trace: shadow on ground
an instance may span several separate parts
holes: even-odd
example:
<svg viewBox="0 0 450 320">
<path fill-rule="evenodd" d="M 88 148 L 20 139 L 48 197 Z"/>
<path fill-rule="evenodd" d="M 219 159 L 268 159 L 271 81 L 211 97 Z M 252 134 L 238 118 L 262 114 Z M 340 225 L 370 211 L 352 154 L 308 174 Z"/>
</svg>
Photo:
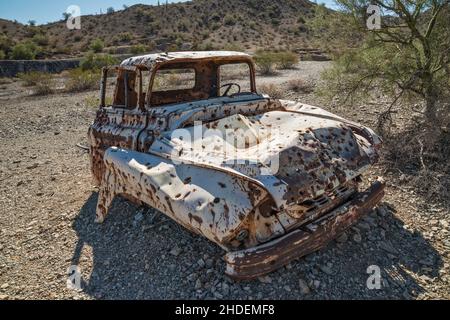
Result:
<svg viewBox="0 0 450 320">
<path fill-rule="evenodd" d="M 302 299 L 338 299 L 367 298 L 406 299 L 415 297 L 425 289 L 409 273 L 414 273 L 418 276 L 436 277 L 442 264 L 441 258 L 434 248 L 418 233 L 412 233 L 403 228 L 403 224 L 387 209 L 383 215 L 373 212 L 366 221 L 347 232 L 348 240 L 344 243 L 331 242 L 324 250 L 294 262 L 270 275 L 270 283 L 263 283 L 258 280 L 236 283 L 224 276 L 224 264 L 221 259 L 223 252 L 213 244 L 202 238 L 191 234 L 163 216 L 154 221 L 151 214 L 146 214 L 137 219 L 137 207 L 124 200 L 116 200 L 104 225 L 94 224 L 97 194 L 93 193 L 81 209 L 73 225 L 79 239 L 73 254 L 72 265 L 79 265 L 83 247 L 88 246 L 92 248 L 93 259 L 91 272 L 88 278 L 83 279 L 82 286 L 84 292 L 96 299 L 189 299 L 221 297 L 231 299 L 243 298 Z M 378 265 L 381 270 L 382 286 L 381 290 L 369 290 L 366 285 L 368 277 L 367 268 L 371 265 Z M 311 293 L 302 295 L 299 285 L 299 279 L 304 279 L 312 288 Z M 194 289 L 198 278 L 202 282 L 201 292 Z M 181 253 L 174 255 L 169 252 L 175 247 L 181 248 Z M 198 264 L 200 257 L 210 264 L 205 266 Z M 353 241 L 356 234 L 361 235 L 361 241 Z M 366 228 L 370 221 L 372 228 Z"/>
</svg>

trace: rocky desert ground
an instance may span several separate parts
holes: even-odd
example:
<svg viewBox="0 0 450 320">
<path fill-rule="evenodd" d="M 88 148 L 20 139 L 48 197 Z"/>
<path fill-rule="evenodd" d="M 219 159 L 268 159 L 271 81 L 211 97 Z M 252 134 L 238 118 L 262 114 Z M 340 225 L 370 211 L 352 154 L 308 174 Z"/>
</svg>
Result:
<svg viewBox="0 0 450 320">
<path fill-rule="evenodd" d="M 57 93 L 46 96 L 35 96 L 17 80 L 2 80 L 0 86 L 0 134 L 2 149 L 0 153 L 0 299 L 276 299 L 450 299 L 450 218 L 448 206 L 436 199 L 418 192 L 417 188 L 408 183 L 410 176 L 382 161 L 367 176 L 367 180 L 383 175 L 387 182 L 386 195 L 382 204 L 367 217 L 323 250 L 296 261 L 268 276 L 249 282 L 234 282 L 225 276 L 222 250 L 206 240 L 187 231 L 154 210 L 139 208 L 124 200 L 117 199 L 105 224 L 94 224 L 98 188 L 92 185 L 87 152 L 76 145 L 87 143 L 86 135 L 89 124 L 94 119 L 96 91 L 80 93 Z M 273 76 L 258 77 L 257 82 L 267 87 L 272 84 L 283 97 L 317 105 L 337 114 L 373 127 L 379 110 L 372 106 L 362 104 L 353 108 L 344 107 L 338 103 L 326 104 L 313 93 L 296 92 L 288 85 L 290 80 L 299 78 L 313 85 L 318 81 L 320 71 L 328 66 L 329 62 L 301 62 L 295 70 L 281 71 Z M 81 290 L 67 289 L 68 269 L 76 265 L 81 272 Z M 367 288 L 369 266 L 378 266 L 381 271 L 381 289 Z"/>
</svg>

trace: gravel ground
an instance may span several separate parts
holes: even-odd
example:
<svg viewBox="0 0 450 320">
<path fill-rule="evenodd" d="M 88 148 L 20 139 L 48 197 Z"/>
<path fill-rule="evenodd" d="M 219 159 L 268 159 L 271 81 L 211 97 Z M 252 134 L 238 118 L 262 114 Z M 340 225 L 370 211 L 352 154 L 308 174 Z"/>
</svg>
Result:
<svg viewBox="0 0 450 320">
<path fill-rule="evenodd" d="M 388 182 L 387 193 L 383 203 L 366 218 L 324 249 L 294 262 L 270 275 L 253 281 L 233 282 L 225 276 L 222 250 L 205 239 L 190 233 L 152 209 L 144 210 L 124 200 L 117 199 L 105 223 L 100 225 L 94 223 L 97 190 L 92 184 L 87 153 L 75 145 L 86 142 L 86 131 L 96 112 L 88 103 L 98 93 L 56 94 L 45 97 L 35 97 L 18 82 L 0 84 L 0 135 L 3 149 L 0 158 L 0 299 L 296 299 L 450 299 L 450 265 L 449 209 L 444 204 L 420 195 L 407 183 L 406 178 L 380 164 L 369 173 L 368 177 L 385 176 Z M 319 72 L 329 63 L 309 62 L 300 64 L 296 70 L 285 71 L 273 77 L 264 77 L 260 81 L 284 87 L 289 79 L 300 77 L 314 82 Z M 377 111 L 363 108 L 349 109 L 330 104 L 325 109 L 371 126 Z M 81 291 L 67 288 L 68 268 L 75 265 L 81 269 Z M 381 271 L 381 289 L 367 288 L 368 266 L 377 265 Z M 286 96 L 310 103 L 321 104 L 313 94 L 286 92 Z"/>
</svg>

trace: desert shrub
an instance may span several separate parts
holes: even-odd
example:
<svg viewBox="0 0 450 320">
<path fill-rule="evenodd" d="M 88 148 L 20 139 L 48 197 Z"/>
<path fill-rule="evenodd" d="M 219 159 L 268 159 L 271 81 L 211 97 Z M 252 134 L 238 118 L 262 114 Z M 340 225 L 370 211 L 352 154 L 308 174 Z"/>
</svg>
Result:
<svg viewBox="0 0 450 320">
<path fill-rule="evenodd" d="M 224 24 L 227 26 L 232 26 L 236 24 L 236 21 L 234 17 L 230 15 L 226 15 L 224 19 Z"/>
<path fill-rule="evenodd" d="M 255 62 L 257 67 L 261 74 L 265 75 L 269 75 L 274 73 L 275 67 L 277 60 L 275 56 L 272 52 L 262 51 L 258 51 L 254 57 Z"/>
<path fill-rule="evenodd" d="M 304 80 L 299 78 L 300 79 L 292 79 L 288 81 L 287 86 L 289 90 L 299 93 L 309 93 L 313 91 L 313 87 L 311 84 Z"/>
<path fill-rule="evenodd" d="M 14 41 L 6 35 L 0 34 L 0 50 L 4 51 L 6 53 L 11 50 L 11 49 L 14 45 Z"/>
<path fill-rule="evenodd" d="M 282 98 L 283 94 L 282 90 L 277 85 L 273 83 L 268 83 L 270 84 L 264 84 L 260 86 L 259 91 L 260 92 L 268 95 L 272 98 L 273 98 L 277 99 Z"/>
<path fill-rule="evenodd" d="M 37 34 L 33 36 L 32 41 L 36 44 L 42 46 L 47 46 L 49 42 L 49 40 L 47 36 L 42 34 Z"/>
<path fill-rule="evenodd" d="M 132 40 L 133 39 L 133 35 L 129 32 L 123 32 L 125 33 L 120 33 L 118 36 L 119 41 L 126 42 L 128 42 Z"/>
<path fill-rule="evenodd" d="M 65 84 L 65 90 L 68 92 L 78 92 L 96 89 L 99 85 L 101 74 L 99 70 L 84 70 L 80 68 L 74 69 L 69 71 L 67 80 Z"/>
<path fill-rule="evenodd" d="M 131 53 L 134 54 L 139 54 L 144 53 L 148 50 L 147 49 L 144 45 L 138 44 L 140 45 L 136 45 L 131 48 Z"/>
<path fill-rule="evenodd" d="M 276 58 L 278 67 L 281 69 L 292 69 L 298 62 L 299 64 L 299 57 L 296 53 L 287 51 L 283 52 L 281 52 L 276 54 Z"/>
<path fill-rule="evenodd" d="M 96 54 L 92 52 L 91 52 L 86 55 L 82 61 L 81 60 L 80 66 L 83 71 L 90 70 L 99 70 L 103 67 L 116 64 L 118 63 L 118 60 L 110 55 L 106 54 Z"/>
<path fill-rule="evenodd" d="M 54 80 L 52 75 L 48 73 L 40 72 L 32 71 L 34 72 L 22 73 L 18 74 L 18 78 L 22 80 L 24 86 L 29 87 L 34 87 L 33 94 L 36 95 L 46 95 L 50 94 L 54 92 Z"/>
<path fill-rule="evenodd" d="M 18 78 L 22 80 L 23 81 L 23 85 L 27 87 L 34 86 L 44 82 L 50 82 L 52 78 L 51 74 L 41 72 L 33 71 L 32 72 L 22 73 L 18 73 Z"/>
<path fill-rule="evenodd" d="M 91 43 L 89 47 L 93 52 L 97 53 L 102 52 L 104 47 L 104 42 L 100 39 L 98 38 L 91 42 Z"/>
<path fill-rule="evenodd" d="M 47 95 L 54 93 L 55 89 L 54 88 L 53 80 L 50 76 L 50 78 L 48 81 L 44 82 L 40 82 L 36 85 L 34 89 L 33 94 L 38 96 Z"/>
<path fill-rule="evenodd" d="M 40 48 L 34 43 L 32 42 L 25 42 L 15 45 L 12 49 L 12 50 L 10 54 L 11 59 L 16 60 L 31 60 L 35 59 L 37 54 L 41 52 Z"/>
</svg>

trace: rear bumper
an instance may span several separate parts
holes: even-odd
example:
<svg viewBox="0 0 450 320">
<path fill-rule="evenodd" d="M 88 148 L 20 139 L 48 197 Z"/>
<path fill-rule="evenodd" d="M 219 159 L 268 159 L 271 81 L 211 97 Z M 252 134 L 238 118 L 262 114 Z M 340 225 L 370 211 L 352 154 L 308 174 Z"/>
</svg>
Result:
<svg viewBox="0 0 450 320">
<path fill-rule="evenodd" d="M 287 264 L 294 259 L 299 258 L 324 247 L 330 242 L 359 220 L 363 216 L 371 211 L 381 200 L 384 195 L 384 190 L 385 184 L 381 181 L 377 181 L 369 187 L 366 191 L 358 193 L 349 201 L 319 219 L 308 224 L 280 238 L 256 247 L 240 251 L 230 252 L 224 257 L 227 264 L 226 274 L 232 278 L 238 280 L 246 280 L 255 278 L 271 272 Z"/>
</svg>

